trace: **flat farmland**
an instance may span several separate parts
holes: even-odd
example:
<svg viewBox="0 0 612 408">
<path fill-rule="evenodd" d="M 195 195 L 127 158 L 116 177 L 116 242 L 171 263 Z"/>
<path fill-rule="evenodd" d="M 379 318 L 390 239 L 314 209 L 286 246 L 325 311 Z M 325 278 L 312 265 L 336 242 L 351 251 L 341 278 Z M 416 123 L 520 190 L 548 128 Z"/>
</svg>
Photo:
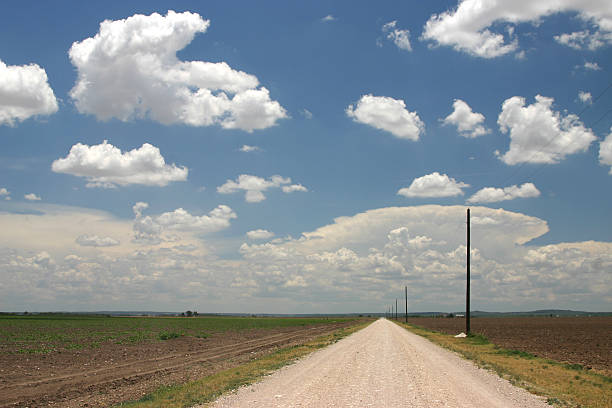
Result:
<svg viewBox="0 0 612 408">
<path fill-rule="evenodd" d="M 184 318 L 162 317 L 105 317 L 64 315 L 58 316 L 34 315 L 30 316 L 0 316 L 0 407 L 17 406 L 105 407 L 126 400 L 137 399 L 159 387 L 187 381 L 217 372 L 240 364 L 282 347 L 303 343 L 319 335 L 359 323 L 358 319 L 326 318 L 199 317 Z"/>
<path fill-rule="evenodd" d="M 561 362 L 580 365 L 600 371 L 609 376 L 612 374 L 612 317 L 514 317 L 494 318 L 480 317 L 471 319 L 471 329 L 473 333 L 484 335 L 489 341 L 505 349 L 516 350 Z M 456 334 L 465 331 L 465 318 L 408 318 L 409 323 L 414 325 L 449 334 Z"/>
</svg>

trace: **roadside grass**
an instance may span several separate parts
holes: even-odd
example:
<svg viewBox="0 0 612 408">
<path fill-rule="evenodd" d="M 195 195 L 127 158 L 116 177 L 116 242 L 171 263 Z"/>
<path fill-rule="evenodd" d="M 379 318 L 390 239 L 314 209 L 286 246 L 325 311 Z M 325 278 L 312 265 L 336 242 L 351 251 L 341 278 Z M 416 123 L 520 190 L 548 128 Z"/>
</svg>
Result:
<svg viewBox="0 0 612 408">
<path fill-rule="evenodd" d="M 580 407 L 603 408 L 612 407 L 612 378 L 585 368 L 579 364 L 568 364 L 538 357 L 526 352 L 504 349 L 490 342 L 483 336 L 478 334 L 469 336 L 465 338 L 456 338 L 451 335 L 429 330 L 415 325 L 398 323 L 403 327 L 443 347 L 456 352 L 473 361 L 480 367 L 495 371 L 499 376 L 508 380 L 513 384 L 524 388 L 533 393 L 547 398 L 548 404 L 560 407 Z"/>
<path fill-rule="evenodd" d="M 164 386 L 136 401 L 126 402 L 115 405 L 114 408 L 183 408 L 211 402 L 223 394 L 227 392 L 252 383 L 280 368 L 293 362 L 302 357 L 336 342 L 345 337 L 368 326 L 373 321 L 369 321 L 354 326 L 338 330 L 330 334 L 318 337 L 304 344 L 282 348 L 270 354 L 236 367 L 224 370 L 209 376 L 187 383 L 169 386 Z"/>
</svg>

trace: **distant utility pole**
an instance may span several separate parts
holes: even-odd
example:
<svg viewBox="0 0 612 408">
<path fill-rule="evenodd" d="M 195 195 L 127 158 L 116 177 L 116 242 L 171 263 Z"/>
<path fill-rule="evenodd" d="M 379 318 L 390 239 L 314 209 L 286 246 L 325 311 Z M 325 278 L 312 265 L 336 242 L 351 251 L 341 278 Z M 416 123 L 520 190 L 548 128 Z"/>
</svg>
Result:
<svg viewBox="0 0 612 408">
<path fill-rule="evenodd" d="M 395 300 L 395 320 L 399 319 L 398 318 L 398 312 L 397 301 L 397 297 Z"/>
<path fill-rule="evenodd" d="M 405 286 L 405 321 L 407 324 L 408 320 L 408 307 L 407 290 L 407 286 Z"/>
<path fill-rule="evenodd" d="M 470 334 L 470 210 L 468 207 L 467 212 L 467 276 L 466 297 L 466 334 Z"/>
</svg>

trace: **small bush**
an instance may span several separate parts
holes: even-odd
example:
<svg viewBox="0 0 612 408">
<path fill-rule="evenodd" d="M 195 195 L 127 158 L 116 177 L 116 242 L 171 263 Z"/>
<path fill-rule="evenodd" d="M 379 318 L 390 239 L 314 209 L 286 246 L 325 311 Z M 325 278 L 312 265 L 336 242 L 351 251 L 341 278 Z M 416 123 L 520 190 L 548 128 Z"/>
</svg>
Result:
<svg viewBox="0 0 612 408">
<path fill-rule="evenodd" d="M 583 365 L 579 364 L 564 364 L 564 368 L 565 367 L 569 369 L 576 370 L 580 371 L 584 369 Z"/>
<path fill-rule="evenodd" d="M 530 353 L 518 350 L 505 350 L 503 349 L 497 352 L 499 354 L 511 356 L 515 356 L 525 358 L 532 359 L 536 357 L 536 356 Z"/>
<path fill-rule="evenodd" d="M 162 340 L 167 340 L 177 338 L 182 336 L 182 334 L 174 332 L 161 332 L 159 335 L 159 339 Z"/>
<path fill-rule="evenodd" d="M 488 344 L 490 343 L 488 339 L 484 335 L 475 333 L 471 333 L 466 337 L 474 344 Z"/>
</svg>

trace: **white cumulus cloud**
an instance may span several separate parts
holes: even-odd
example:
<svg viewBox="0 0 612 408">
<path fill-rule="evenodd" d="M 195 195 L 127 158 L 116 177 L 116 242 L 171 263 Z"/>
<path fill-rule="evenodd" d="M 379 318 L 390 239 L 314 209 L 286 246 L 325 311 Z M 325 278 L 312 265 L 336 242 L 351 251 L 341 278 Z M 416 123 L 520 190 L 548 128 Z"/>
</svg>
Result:
<svg viewBox="0 0 612 408">
<path fill-rule="evenodd" d="M 308 190 L 306 187 L 300 184 L 291 184 L 293 185 L 288 185 L 282 186 L 282 190 L 284 193 L 301 192 L 307 192 Z"/>
<path fill-rule="evenodd" d="M 592 98 L 591 92 L 579 91 L 578 96 L 579 100 L 583 103 L 587 104 L 591 104 L 593 99 Z"/>
<path fill-rule="evenodd" d="M 400 49 L 408 51 L 411 51 L 412 49 L 410 41 L 410 31 L 406 29 L 401 29 L 397 28 L 397 22 L 398 21 L 394 20 L 383 25 L 382 30 L 386 35 L 386 38 L 390 40 Z"/>
<path fill-rule="evenodd" d="M 445 174 L 439 174 L 438 171 L 430 174 L 414 179 L 409 187 L 402 188 L 396 194 L 408 197 L 418 197 L 422 198 L 429 197 L 448 197 L 462 195 L 464 194 L 462 189 L 469 187 L 469 184 L 459 182 Z"/>
<path fill-rule="evenodd" d="M 425 235 L 411 236 L 409 227 L 400 227 L 390 231 L 387 237 L 388 241 L 385 248 L 397 253 L 403 251 L 407 248 L 416 249 L 422 249 L 430 246 L 434 244 L 433 239 Z"/>
<path fill-rule="evenodd" d="M 215 232 L 226 228 L 230 226 L 230 220 L 238 217 L 230 207 L 224 205 L 220 205 L 208 213 L 208 215 L 196 216 L 191 214 L 182 208 L 179 208 L 171 212 L 165 212 L 156 217 L 155 221 L 164 228 L 177 230 L 205 232 Z"/>
<path fill-rule="evenodd" d="M 597 62 L 585 62 L 583 66 L 586 70 L 588 70 L 597 71 L 602 69 Z"/>
<path fill-rule="evenodd" d="M 540 196 L 540 192 L 533 183 L 524 183 L 523 185 L 519 186 L 514 185 L 504 188 L 485 187 L 477 192 L 466 201 L 469 203 L 487 203 L 511 200 L 519 198 L 531 198 Z"/>
<path fill-rule="evenodd" d="M 498 123 L 502 132 L 510 134 L 510 148 L 504 155 L 498 154 L 501 160 L 508 165 L 513 165 L 524 162 L 535 163 L 557 163 L 568 155 L 587 150 L 589 146 L 596 138 L 592 131 L 584 126 L 577 115 L 573 114 L 562 115 L 559 111 L 552 111 L 553 98 L 536 95 L 536 102 L 525 107 L 525 98 L 517 96 L 507 99 L 502 105 L 502 110 L 498 118 Z"/>
<path fill-rule="evenodd" d="M 117 246 L 121 243 L 117 240 L 116 240 L 111 237 L 100 237 L 97 235 L 90 235 L 84 234 L 86 235 L 81 235 L 74 241 L 78 244 L 82 246 L 101 247 Z"/>
<path fill-rule="evenodd" d="M 468 138 L 475 138 L 490 133 L 490 130 L 483 126 L 483 123 L 485 119 L 484 114 L 473 112 L 471 108 L 467 103 L 460 99 L 456 99 L 453 103 L 453 112 L 442 121 L 446 125 L 455 125 L 457 128 L 461 136 Z"/>
<path fill-rule="evenodd" d="M 46 71 L 36 64 L 25 65 L 21 66 L 9 66 L 0 60 L 0 125 L 5 124 L 12 126 L 17 122 L 22 121 L 34 116 L 41 115 L 50 115 L 58 111 L 58 104 L 55 95 L 48 82 Z"/>
<path fill-rule="evenodd" d="M 301 110 L 301 114 L 307 119 L 309 120 L 313 118 L 313 114 L 307 109 L 305 108 Z"/>
<path fill-rule="evenodd" d="M 41 199 L 42 198 L 34 193 L 29 193 L 24 195 L 24 198 L 29 201 L 40 201 Z"/>
<path fill-rule="evenodd" d="M 569 33 L 564 33 L 559 35 L 555 35 L 554 38 L 557 42 L 577 50 L 587 49 L 593 51 L 606 45 L 612 43 L 612 33 L 609 27 L 606 31 L 602 30 L 585 30 Z"/>
<path fill-rule="evenodd" d="M 370 94 L 362 96 L 355 106 L 350 104 L 346 110 L 346 114 L 357 122 L 366 124 L 371 126 L 391 133 L 398 138 L 417 141 L 425 126 L 416 112 L 411 112 L 406 109 L 405 101 L 383 96 L 374 96 Z"/>
<path fill-rule="evenodd" d="M 577 13 L 578 17 L 591 28 L 583 32 L 563 33 L 554 37 L 558 42 L 577 48 L 587 47 L 592 49 L 612 43 L 612 10 L 607 1 L 593 1 L 579 2 L 571 0 L 541 0 L 537 1 L 527 0 L 499 1 L 495 0 L 460 0 L 455 9 L 432 15 L 425 25 L 422 40 L 432 41 L 434 45 L 450 46 L 459 51 L 483 58 L 495 58 L 516 51 L 519 47 L 514 28 L 518 23 L 539 23 L 544 17 L 563 12 Z M 495 31 L 495 26 L 503 26 L 506 32 Z"/>
<path fill-rule="evenodd" d="M 259 229 L 255 230 L 249 231 L 246 234 L 249 239 L 254 240 L 263 240 L 272 238 L 275 234 L 271 232 L 264 229 Z"/>
<path fill-rule="evenodd" d="M 101 120 L 116 118 L 123 121 L 147 117 L 164 124 L 180 123 L 195 126 L 208 126 L 216 124 L 229 129 L 240 129 L 250 132 L 275 125 L 277 120 L 287 117 L 285 110 L 278 102 L 270 99 L 269 92 L 265 87 L 260 87 L 256 76 L 232 69 L 226 62 L 182 61 L 177 58 L 176 53 L 187 46 L 196 34 L 205 32 L 211 23 L 195 13 L 168 11 L 166 17 L 156 13 L 147 16 L 138 14 L 121 20 L 105 20 L 100 25 L 99 31 L 95 36 L 73 44 L 69 51 L 71 62 L 77 68 L 78 78 L 70 93 L 79 112 L 94 115 Z"/>
<path fill-rule="evenodd" d="M 101 144 L 90 146 L 78 143 L 72 147 L 68 155 L 64 158 L 55 160 L 52 164 L 52 171 L 59 173 L 64 173 L 86 178 L 88 182 L 87 187 L 111 187 L 138 184 L 154 186 L 164 186 L 173 181 L 183 181 L 187 179 L 188 171 L 187 167 L 179 167 L 174 164 L 168 165 L 157 147 L 146 143 L 139 148 L 124 153 L 118 148 L 105 141 Z"/>
<path fill-rule="evenodd" d="M 240 149 L 241 152 L 245 152 L 250 153 L 248 152 L 253 152 L 262 151 L 260 150 L 262 149 L 257 146 L 252 146 L 244 144 Z"/>
<path fill-rule="evenodd" d="M 10 193 L 6 188 L 0 188 L 0 197 L 4 197 L 4 200 L 8 201 L 11 200 Z"/>
<path fill-rule="evenodd" d="M 269 189 L 274 188 L 282 188 L 282 192 L 289 193 L 299 191 L 308 191 L 307 188 L 299 184 L 291 184 L 291 178 L 287 178 L 277 175 L 272 176 L 268 179 L 252 175 L 242 174 L 235 180 L 228 180 L 222 185 L 216 188 L 218 193 L 225 194 L 230 194 L 241 190 L 245 191 L 245 200 L 248 202 L 260 202 L 266 199 L 264 192 Z"/>
<path fill-rule="evenodd" d="M 599 157 L 599 162 L 604 165 L 608 165 L 612 166 L 612 132 L 606 137 L 606 139 L 600 142 Z M 610 174 L 612 174 L 612 167 L 610 168 Z"/>
<path fill-rule="evenodd" d="M 206 215 L 196 216 L 181 208 L 172 211 L 153 216 L 143 215 L 143 211 L 148 208 L 148 203 L 142 202 L 138 202 L 133 207 L 133 211 L 135 216 L 133 226 L 135 242 L 147 244 L 156 244 L 165 241 L 171 241 L 175 238 L 163 234 L 167 231 L 183 231 L 192 232 L 200 234 L 216 232 L 228 228 L 231 220 L 237 218 L 236 214 L 229 206 L 221 205 L 212 210 Z"/>
</svg>

